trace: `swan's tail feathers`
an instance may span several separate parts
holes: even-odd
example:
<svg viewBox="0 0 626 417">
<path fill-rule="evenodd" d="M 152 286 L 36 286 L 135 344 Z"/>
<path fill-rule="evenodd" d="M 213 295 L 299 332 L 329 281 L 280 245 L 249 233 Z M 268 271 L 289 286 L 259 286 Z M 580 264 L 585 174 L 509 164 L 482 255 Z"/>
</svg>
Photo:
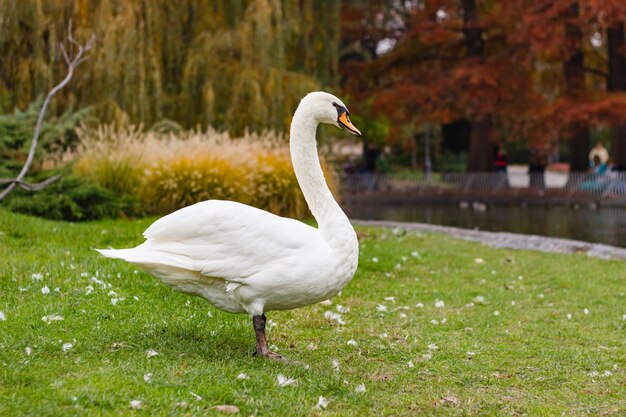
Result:
<svg viewBox="0 0 626 417">
<path fill-rule="evenodd" d="M 180 268 L 189 269 L 190 265 L 184 258 L 179 255 L 158 251 L 148 250 L 138 247 L 137 248 L 125 249 L 94 249 L 102 255 L 109 258 L 121 259 L 133 264 L 142 266 L 145 265 L 166 265 Z"/>
<path fill-rule="evenodd" d="M 93 249 L 98 252 L 102 255 L 109 258 L 118 258 L 123 259 L 123 256 L 120 254 L 121 250 L 109 249 L 97 249 Z"/>
</svg>

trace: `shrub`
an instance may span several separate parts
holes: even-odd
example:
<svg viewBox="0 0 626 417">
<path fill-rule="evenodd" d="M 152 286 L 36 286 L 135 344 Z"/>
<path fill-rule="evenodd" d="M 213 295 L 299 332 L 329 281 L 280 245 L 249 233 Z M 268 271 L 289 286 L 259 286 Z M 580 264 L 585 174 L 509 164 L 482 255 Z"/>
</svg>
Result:
<svg viewBox="0 0 626 417">
<path fill-rule="evenodd" d="M 72 176 L 64 176 L 54 184 L 40 191 L 33 192 L 17 189 L 7 197 L 6 207 L 12 211 L 57 220 L 82 221 L 99 219 L 105 217 L 117 217 L 124 211 L 129 210 L 130 202 L 121 200 L 111 191 Z"/>
<path fill-rule="evenodd" d="M 289 155 L 285 152 L 266 152 L 258 155 L 256 161 L 256 172 L 251 177 L 252 181 L 251 188 L 254 192 L 249 194 L 250 199 L 248 203 L 254 206 L 262 208 L 279 215 L 290 216 L 300 218 L 306 214 L 307 208 L 305 200 L 294 173 Z"/>
<path fill-rule="evenodd" d="M 13 113 L 0 115 L 0 177 L 11 177 L 16 175 L 22 167 L 30 146 L 36 123 L 43 100 L 41 97 L 24 111 L 15 110 Z M 56 118 L 51 122 L 44 122 L 42 128 L 39 139 L 39 148 L 37 154 L 38 158 L 32 168 L 39 168 L 41 156 L 53 152 L 61 152 L 72 148 L 77 144 L 78 138 L 74 128 L 81 122 L 91 121 L 90 114 L 92 108 L 86 108 L 79 111 L 69 111 Z"/>
<path fill-rule="evenodd" d="M 199 201 L 210 199 L 225 199 L 239 201 L 282 215 L 301 218 L 307 211 L 306 204 L 292 168 L 287 142 L 284 138 L 271 132 L 261 135 L 247 134 L 240 138 L 230 138 L 227 134 L 214 131 L 184 131 L 175 133 L 143 132 L 140 128 L 116 129 L 109 125 L 93 130 L 77 130 L 82 144 L 75 158 L 74 173 L 125 198 L 136 196 L 140 202 L 140 211 L 153 214 L 164 214 Z M 331 189 L 335 189 L 334 175 L 327 174 Z"/>
<path fill-rule="evenodd" d="M 244 198 L 245 180 L 245 170 L 239 166 L 235 166 L 228 161 L 214 156 L 202 154 L 198 155 L 175 155 L 170 161 L 160 160 L 154 163 L 145 171 L 146 175 L 144 179 L 145 187 L 142 188 L 141 198 L 148 210 L 155 213 L 167 213 L 202 200 L 217 199 L 240 200 Z"/>
<path fill-rule="evenodd" d="M 100 126 L 95 130 L 87 130 L 83 128 L 76 129 L 81 142 L 78 151 L 79 157 L 74 160 L 73 173 L 90 181 L 123 197 L 136 195 L 140 190 L 145 167 L 144 156 L 145 151 L 141 145 L 141 134 L 139 130 L 133 127 L 118 131 L 111 126 Z"/>
</svg>

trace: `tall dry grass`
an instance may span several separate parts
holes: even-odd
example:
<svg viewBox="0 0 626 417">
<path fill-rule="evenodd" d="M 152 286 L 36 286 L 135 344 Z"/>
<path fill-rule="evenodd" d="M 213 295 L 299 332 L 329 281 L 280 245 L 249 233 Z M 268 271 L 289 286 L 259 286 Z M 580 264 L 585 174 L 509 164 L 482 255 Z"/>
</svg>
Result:
<svg viewBox="0 0 626 417">
<path fill-rule="evenodd" d="M 186 131 L 166 134 L 143 131 L 140 127 L 116 128 L 112 126 L 101 126 L 96 129 L 78 129 L 81 147 L 72 155 L 74 173 L 114 192 L 122 198 L 137 197 L 142 212 L 153 214 L 164 214 L 197 202 L 209 199 L 224 199 L 237 201 L 264 209 L 279 215 L 301 218 L 307 214 L 307 206 L 293 171 L 286 139 L 274 133 L 248 134 L 235 138 L 215 130 L 199 131 Z M 331 191 L 337 188 L 334 173 L 323 163 Z"/>
</svg>

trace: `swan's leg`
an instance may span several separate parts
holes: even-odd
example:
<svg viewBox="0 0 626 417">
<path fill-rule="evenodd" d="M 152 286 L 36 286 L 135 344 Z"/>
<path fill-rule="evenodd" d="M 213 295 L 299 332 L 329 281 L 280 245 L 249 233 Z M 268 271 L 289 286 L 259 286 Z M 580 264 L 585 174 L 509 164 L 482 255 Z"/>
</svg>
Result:
<svg viewBox="0 0 626 417">
<path fill-rule="evenodd" d="M 256 355 L 267 356 L 269 352 L 267 341 L 265 333 L 266 321 L 266 315 L 257 315 L 253 317 L 253 324 L 255 332 L 256 340 Z"/>
<path fill-rule="evenodd" d="M 265 332 L 266 322 L 266 317 L 263 313 L 263 315 L 257 315 L 253 316 L 253 326 L 255 331 L 256 341 L 256 350 L 255 355 L 257 355 L 274 359 L 283 360 L 285 359 L 282 356 L 268 350 L 267 340 Z"/>
</svg>

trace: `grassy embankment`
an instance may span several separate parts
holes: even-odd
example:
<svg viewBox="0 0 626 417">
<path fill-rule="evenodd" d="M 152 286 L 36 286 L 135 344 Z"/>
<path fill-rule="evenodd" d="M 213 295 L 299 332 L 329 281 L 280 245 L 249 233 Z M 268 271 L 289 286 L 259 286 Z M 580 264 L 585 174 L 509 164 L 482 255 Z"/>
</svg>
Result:
<svg viewBox="0 0 626 417">
<path fill-rule="evenodd" d="M 289 312 L 270 312 L 269 339 L 278 352 L 296 361 L 281 363 L 252 357 L 253 337 L 250 317 L 219 312 L 202 300 L 179 294 L 147 275 L 122 262 L 102 258 L 91 248 L 136 245 L 151 220 L 102 222 L 78 224 L 45 221 L 0 211 L 0 415 L 220 415 L 214 405 L 236 405 L 245 416 L 334 415 L 621 415 L 626 414 L 626 263 L 593 259 L 580 255 L 556 255 L 525 251 L 499 250 L 438 235 L 401 234 L 382 229 L 360 229 L 361 259 L 357 275 L 332 305 L 317 305 Z M 293 385 L 279 386 L 278 375 L 297 381 Z M 324 316 L 329 310 L 339 314 L 344 324 Z M 326 408 L 316 407 L 321 395 L 329 402 Z M 147 357 L 151 349 L 159 355 Z"/>
</svg>

